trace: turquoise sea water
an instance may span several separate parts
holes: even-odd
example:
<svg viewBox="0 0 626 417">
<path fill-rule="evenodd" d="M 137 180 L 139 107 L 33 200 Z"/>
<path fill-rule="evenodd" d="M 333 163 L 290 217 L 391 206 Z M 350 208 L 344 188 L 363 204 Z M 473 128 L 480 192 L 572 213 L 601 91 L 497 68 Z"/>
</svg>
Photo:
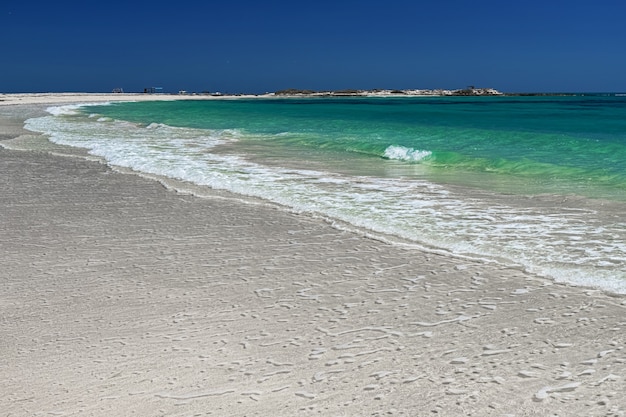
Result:
<svg viewBox="0 0 626 417">
<path fill-rule="evenodd" d="M 275 202 L 290 209 L 322 216 L 345 226 L 353 226 L 381 236 L 456 255 L 507 263 L 559 280 L 626 293 L 626 125 L 626 97 L 610 95 L 548 97 L 280 98 L 126 103 L 51 108 L 51 116 L 28 120 L 27 128 L 48 134 L 53 142 L 86 148 L 113 164 Z"/>
</svg>

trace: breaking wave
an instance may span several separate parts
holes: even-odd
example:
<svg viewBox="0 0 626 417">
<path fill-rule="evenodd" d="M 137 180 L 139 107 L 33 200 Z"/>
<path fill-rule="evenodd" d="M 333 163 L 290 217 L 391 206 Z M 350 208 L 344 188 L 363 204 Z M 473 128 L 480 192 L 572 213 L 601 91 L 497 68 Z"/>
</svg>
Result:
<svg viewBox="0 0 626 417">
<path fill-rule="evenodd" d="M 385 149 L 383 156 L 388 159 L 392 159 L 397 160 L 418 162 L 426 159 L 432 156 L 432 152 L 425 150 L 419 150 L 405 147 L 401 146 L 391 145 Z"/>
</svg>

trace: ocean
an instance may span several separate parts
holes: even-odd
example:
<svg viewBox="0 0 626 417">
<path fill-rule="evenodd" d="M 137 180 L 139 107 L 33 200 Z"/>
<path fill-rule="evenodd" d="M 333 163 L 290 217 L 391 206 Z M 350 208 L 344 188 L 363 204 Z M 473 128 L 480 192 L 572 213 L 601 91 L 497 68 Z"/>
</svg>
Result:
<svg viewBox="0 0 626 417">
<path fill-rule="evenodd" d="M 321 217 L 340 228 L 348 228 L 397 245 L 412 245 L 418 249 L 512 266 L 562 282 L 593 287 L 617 293 L 626 293 L 626 96 L 606 95 L 459 97 L 424 97 L 266 98 L 133 102 L 51 107 L 47 116 L 27 120 L 26 128 L 48 135 L 52 142 L 86 149 L 113 165 L 233 193 L 245 198 L 262 199 L 292 211 Z"/>
</svg>

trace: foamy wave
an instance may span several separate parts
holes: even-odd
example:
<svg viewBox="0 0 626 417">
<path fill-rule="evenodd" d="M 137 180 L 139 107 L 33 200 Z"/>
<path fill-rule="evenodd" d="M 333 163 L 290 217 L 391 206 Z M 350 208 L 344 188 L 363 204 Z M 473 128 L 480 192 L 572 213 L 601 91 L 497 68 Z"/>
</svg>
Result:
<svg viewBox="0 0 626 417">
<path fill-rule="evenodd" d="M 146 125 L 146 129 L 151 129 L 168 128 L 170 129 L 173 128 L 168 125 L 160 123 L 152 123 L 147 126 Z"/>
<path fill-rule="evenodd" d="M 411 148 L 400 146 L 390 145 L 385 151 L 383 156 L 386 158 L 391 159 L 407 161 L 420 161 L 425 159 L 431 156 L 432 152 L 424 150 L 419 150 Z"/>
<path fill-rule="evenodd" d="M 59 106 L 53 106 L 46 109 L 46 111 L 54 116 L 69 115 L 75 115 L 79 113 L 79 109 L 84 107 L 93 106 L 98 106 L 109 105 L 111 102 L 103 102 L 101 103 L 90 103 L 70 104 Z"/>
<path fill-rule="evenodd" d="M 78 113 L 78 109 L 83 106 L 74 104 L 72 105 L 55 106 L 47 108 L 46 111 L 54 116 L 67 115 L 74 115 Z"/>
</svg>

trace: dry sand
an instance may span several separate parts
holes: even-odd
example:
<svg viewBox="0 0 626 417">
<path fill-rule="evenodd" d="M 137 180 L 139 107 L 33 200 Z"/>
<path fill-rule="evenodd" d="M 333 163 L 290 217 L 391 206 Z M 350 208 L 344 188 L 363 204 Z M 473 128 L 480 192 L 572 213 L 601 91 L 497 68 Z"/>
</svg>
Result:
<svg viewBox="0 0 626 417">
<path fill-rule="evenodd" d="M 208 100 L 212 99 L 244 97 L 248 98 L 257 96 L 225 96 L 217 97 L 205 95 L 188 95 L 154 94 L 128 93 L 114 94 L 92 93 L 34 93 L 12 94 L 0 94 L 0 106 L 17 105 L 58 104 L 87 103 L 117 101 L 152 101 L 175 100 Z"/>
<path fill-rule="evenodd" d="M 202 198 L 169 191 L 156 181 L 113 171 L 103 164 L 41 152 L 0 149 L 0 416 L 308 416 L 626 416 L 626 298 L 562 284 L 497 265 L 476 263 L 388 244 L 351 232 L 339 230 L 319 219 L 291 214 L 271 205 L 241 202 L 237 197 L 209 192 Z M 20 135 L 20 120 L 41 111 L 41 107 L 10 106 L 0 109 L 0 140 Z"/>
</svg>

